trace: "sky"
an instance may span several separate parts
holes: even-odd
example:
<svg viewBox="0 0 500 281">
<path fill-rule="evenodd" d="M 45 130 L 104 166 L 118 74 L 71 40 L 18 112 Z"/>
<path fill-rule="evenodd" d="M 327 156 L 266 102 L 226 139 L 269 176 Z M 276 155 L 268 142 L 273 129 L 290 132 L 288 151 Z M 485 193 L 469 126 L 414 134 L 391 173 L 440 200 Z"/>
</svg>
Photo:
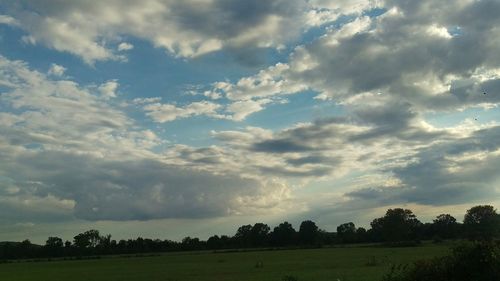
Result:
<svg viewBox="0 0 500 281">
<path fill-rule="evenodd" d="M 0 240 L 30 240 L 42 244 L 49 235 L 71 240 L 75 234 L 95 228 L 118 239 L 141 237 L 179 240 L 188 235 L 206 239 L 213 234 L 233 235 L 239 225 L 263 222 L 273 226 L 287 220 L 297 228 L 301 220 L 312 219 L 322 228 L 333 232 L 339 224 L 350 221 L 365 227 L 389 208 L 410 208 L 422 221 L 430 221 L 440 213 L 452 213 L 460 222 L 467 208 L 481 204 L 500 205 L 500 2 L 496 0 L 265 0 L 204 0 L 16 1 L 0 0 Z"/>
</svg>

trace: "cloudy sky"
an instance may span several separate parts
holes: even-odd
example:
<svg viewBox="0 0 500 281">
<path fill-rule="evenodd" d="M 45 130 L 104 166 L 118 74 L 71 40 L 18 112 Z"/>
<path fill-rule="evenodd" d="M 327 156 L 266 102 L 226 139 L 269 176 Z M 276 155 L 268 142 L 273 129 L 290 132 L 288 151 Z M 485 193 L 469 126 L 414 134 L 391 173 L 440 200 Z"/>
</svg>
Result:
<svg viewBox="0 0 500 281">
<path fill-rule="evenodd" d="M 500 2 L 496 0 L 254 0 L 204 0 L 18 1 L 0 0 L 0 240 L 21 240 L 27 238 L 39 243 L 54 235 L 69 239 L 85 229 L 96 228 L 117 238 L 145 237 L 179 239 L 187 235 L 205 238 L 213 234 L 233 234 L 239 225 L 261 221 L 273 225 L 287 219 L 297 227 L 300 220 L 311 219 L 326 230 L 334 230 L 337 225 L 350 220 L 363 227 L 390 207 L 410 207 L 422 221 L 428 221 L 441 212 L 451 213 L 461 220 L 466 209 L 477 204 L 500 204 Z"/>
</svg>

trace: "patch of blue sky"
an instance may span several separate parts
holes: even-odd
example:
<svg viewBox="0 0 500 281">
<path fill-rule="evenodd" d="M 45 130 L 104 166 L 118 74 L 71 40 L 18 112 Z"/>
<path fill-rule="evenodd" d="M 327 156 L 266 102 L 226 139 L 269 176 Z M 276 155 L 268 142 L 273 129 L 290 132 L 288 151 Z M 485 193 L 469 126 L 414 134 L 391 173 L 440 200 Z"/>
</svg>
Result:
<svg viewBox="0 0 500 281">
<path fill-rule="evenodd" d="M 54 62 L 67 68 L 66 74 L 74 81 L 83 85 L 104 83 L 109 80 L 117 79 L 123 87 L 123 92 L 127 98 L 160 96 L 170 98 L 176 98 L 191 85 L 207 85 L 214 82 L 227 80 L 236 81 L 241 77 L 251 75 L 263 68 L 276 63 L 283 59 L 277 51 L 269 49 L 257 49 L 252 51 L 260 62 L 254 65 L 241 63 L 232 53 L 225 51 L 218 51 L 198 58 L 188 59 L 175 57 L 162 48 L 156 48 L 146 41 L 134 38 L 126 38 L 126 41 L 134 46 L 133 50 L 117 53 L 126 56 L 127 61 L 121 62 L 110 60 L 96 62 L 92 65 L 87 64 L 79 57 L 70 53 L 57 51 L 38 44 L 33 45 L 28 43 L 22 42 L 21 38 L 28 34 L 17 28 L 4 25 L 0 25 L 1 40 L 0 53 L 11 60 L 21 60 L 29 62 L 30 68 L 45 73 Z"/>
<path fill-rule="evenodd" d="M 313 42 L 319 38 L 323 35 L 329 30 L 334 29 L 340 29 L 344 25 L 355 20 L 357 16 L 353 14 L 351 15 L 340 15 L 335 21 L 326 23 L 320 26 L 311 28 L 305 31 L 301 36 L 299 40 L 300 44 L 307 44 Z M 367 16 L 373 18 L 377 17 L 385 13 L 387 9 L 380 8 L 376 8 L 363 12 L 362 16 Z M 296 46 L 290 46 L 292 51 Z"/>
<path fill-rule="evenodd" d="M 266 106 L 266 108 L 249 116 L 244 121 L 236 121 L 212 118 L 208 118 L 205 116 L 196 116 L 159 124 L 149 120 L 136 120 L 145 126 L 150 128 L 162 138 L 172 143 L 176 144 L 180 143 L 192 146 L 199 147 L 217 144 L 217 140 L 212 138 L 210 132 L 214 131 L 237 130 L 243 130 L 247 127 L 258 127 L 275 131 L 285 129 L 299 123 L 310 122 L 321 119 L 337 116 L 341 116 L 345 114 L 343 107 L 330 101 L 324 101 L 312 99 L 317 94 L 309 91 L 293 95 L 288 96 L 288 102 L 284 104 L 279 103 Z"/>
<path fill-rule="evenodd" d="M 10 60 L 18 60 L 26 62 L 29 62 L 29 67 L 45 74 L 53 62 L 68 68 L 69 64 L 74 67 L 83 67 L 88 68 L 89 66 L 85 65 L 81 59 L 71 54 L 50 49 L 40 45 L 34 45 L 29 43 L 23 42 L 21 38 L 28 35 L 28 34 L 18 28 L 0 24 L 0 32 L 2 35 L 0 43 L 0 54 Z M 73 69 L 78 75 L 74 75 L 80 79 L 85 78 L 87 71 L 80 71 Z"/>
<path fill-rule="evenodd" d="M 330 29 L 338 29 L 357 18 L 353 15 L 340 15 L 336 20 L 332 22 L 328 22 L 320 26 L 311 28 L 305 31 L 301 36 L 299 40 L 300 44 L 307 44 L 315 41 L 323 35 Z M 289 48 L 295 48 L 294 46 Z"/>
<path fill-rule="evenodd" d="M 424 115 L 425 120 L 430 124 L 438 128 L 443 128 L 456 126 L 468 119 L 469 120 L 482 124 L 493 122 L 500 122 L 500 108 L 492 108 L 488 109 L 482 108 L 470 108 L 462 111 L 446 112 L 432 113 L 428 113 Z"/>
<path fill-rule="evenodd" d="M 194 116 L 187 118 L 174 120 L 174 121 L 158 124 L 151 125 L 156 134 L 162 139 L 167 141 L 169 145 L 176 144 L 182 144 L 194 147 L 204 147 L 216 144 L 219 142 L 211 136 L 211 131 L 217 131 L 236 130 L 243 129 L 243 125 L 239 123 L 223 119 L 208 118 L 205 116 Z"/>
<path fill-rule="evenodd" d="M 175 57 L 164 49 L 152 47 L 150 43 L 140 40 L 131 39 L 127 41 L 135 47 L 126 54 L 128 61 L 123 63 L 109 62 L 101 63 L 96 71 L 101 76 L 111 75 L 106 79 L 118 79 L 126 98 L 132 99 L 139 97 L 162 97 L 165 101 L 185 102 L 201 99 L 185 93 L 190 90 L 206 87 L 217 81 L 237 81 L 240 77 L 250 75 L 256 72 L 256 69 L 240 64 L 229 54 L 222 51 L 206 55 L 198 58 L 186 59 Z"/>
<path fill-rule="evenodd" d="M 459 36 L 463 34 L 463 31 L 461 27 L 459 26 L 451 26 L 453 27 L 448 27 L 447 29 L 448 33 L 452 36 Z"/>
<path fill-rule="evenodd" d="M 387 12 L 387 9 L 385 8 L 379 8 L 377 7 L 363 12 L 363 15 L 366 16 L 373 17 L 377 17 L 381 15 L 382 15 Z"/>
<path fill-rule="evenodd" d="M 310 122 L 319 119 L 342 115 L 344 112 L 343 107 L 338 105 L 333 102 L 314 99 L 312 98 L 318 94 L 312 91 L 311 91 L 306 91 L 288 96 L 286 96 L 288 102 L 283 104 L 278 103 L 267 106 L 267 108 L 248 117 L 243 123 L 247 126 L 254 126 L 272 130 L 278 130 L 290 127 L 297 123 Z"/>
</svg>

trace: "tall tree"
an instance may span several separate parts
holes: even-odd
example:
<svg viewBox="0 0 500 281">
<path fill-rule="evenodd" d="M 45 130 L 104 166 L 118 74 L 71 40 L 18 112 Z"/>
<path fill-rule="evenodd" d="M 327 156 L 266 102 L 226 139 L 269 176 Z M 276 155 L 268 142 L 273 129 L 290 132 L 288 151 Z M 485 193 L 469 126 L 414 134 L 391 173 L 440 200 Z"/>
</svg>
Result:
<svg viewBox="0 0 500 281">
<path fill-rule="evenodd" d="M 467 211 L 464 217 L 464 226 L 466 230 L 468 237 L 472 239 L 489 240 L 499 234 L 500 230 L 500 217 L 497 213 L 493 206 L 487 205 L 479 205 L 474 207 L 473 207 Z"/>
<path fill-rule="evenodd" d="M 299 229 L 299 239 L 302 244 L 311 245 L 317 244 L 318 242 L 319 230 L 315 222 L 314 222 L 310 220 L 306 220 L 301 223 Z"/>
<path fill-rule="evenodd" d="M 44 247 L 45 251 L 48 256 L 58 256 L 62 255 L 63 251 L 63 245 L 64 247 L 63 241 L 61 238 L 57 237 L 48 237 L 48 239 L 47 239 Z"/>
<path fill-rule="evenodd" d="M 356 228 L 354 223 L 353 222 L 349 222 L 339 225 L 337 228 L 337 234 L 342 243 L 351 243 L 356 242 Z"/>
<path fill-rule="evenodd" d="M 448 239 L 457 237 L 458 233 L 457 234 L 458 228 L 458 224 L 455 218 L 449 214 L 439 214 L 433 221 L 432 228 L 432 232 L 437 236 L 441 238 Z"/>
<path fill-rule="evenodd" d="M 57 237 L 48 237 L 48 239 L 46 241 L 45 247 L 54 248 L 62 248 L 64 246 L 63 241 L 61 238 Z"/>
<path fill-rule="evenodd" d="M 278 246 L 285 246 L 293 244 L 295 242 L 296 232 L 296 231 L 291 224 L 286 221 L 285 221 L 274 228 L 272 234 L 271 234 L 273 245 Z"/>
<path fill-rule="evenodd" d="M 249 247 L 251 244 L 251 236 L 252 226 L 248 224 L 249 225 L 244 225 L 239 227 L 235 235 L 234 234 L 234 239 L 239 246 L 242 247 Z"/>
<path fill-rule="evenodd" d="M 417 231 L 421 223 L 416 217 L 411 210 L 399 208 L 393 209 L 388 209 L 384 217 L 373 220 L 371 224 L 372 228 L 375 232 L 380 233 L 384 241 L 393 242 L 405 241 L 415 239 L 417 238 Z"/>
<path fill-rule="evenodd" d="M 76 247 L 81 248 L 94 248 L 100 243 L 101 239 L 100 235 L 98 230 L 89 230 L 87 231 L 79 234 L 74 237 L 74 243 Z"/>
<path fill-rule="evenodd" d="M 250 236 L 251 246 L 255 247 L 259 247 L 264 246 L 266 245 L 268 241 L 268 237 L 270 229 L 270 228 L 267 224 L 261 223 L 255 223 L 251 229 Z"/>
</svg>

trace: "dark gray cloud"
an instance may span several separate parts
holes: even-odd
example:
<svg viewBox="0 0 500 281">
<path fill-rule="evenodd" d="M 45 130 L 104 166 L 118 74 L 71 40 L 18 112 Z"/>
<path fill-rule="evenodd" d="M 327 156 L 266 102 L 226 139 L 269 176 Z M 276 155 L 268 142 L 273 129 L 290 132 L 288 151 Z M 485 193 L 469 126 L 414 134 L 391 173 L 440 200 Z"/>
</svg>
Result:
<svg viewBox="0 0 500 281">
<path fill-rule="evenodd" d="M 279 165 L 281 166 L 277 166 L 271 167 L 261 166 L 257 167 L 259 171 L 266 175 L 267 175 L 296 178 L 301 178 L 320 177 L 330 175 L 332 171 L 334 165 L 330 166 L 321 165 L 321 166 L 314 167 L 303 169 L 292 169 L 283 165 Z"/>
<path fill-rule="evenodd" d="M 126 58 L 118 50 L 120 36 L 132 36 L 147 40 L 157 47 L 164 48 L 173 55 L 184 57 L 194 57 L 227 48 L 236 52 L 236 58 L 245 48 L 251 55 L 261 48 L 276 48 L 295 39 L 304 30 L 308 28 L 305 17 L 310 8 L 307 2 L 303 0 L 284 1 L 280 0 L 264 1 L 175 1 L 169 0 L 119 1 L 93 2 L 49 0 L 42 3 L 37 1 L 22 1 L 16 2 L 4 1 L 0 3 L 4 10 L 17 19 L 18 25 L 30 34 L 22 40 L 36 44 L 41 43 L 48 47 L 80 56 L 89 64 L 99 60 L 120 59 Z"/>
<path fill-rule="evenodd" d="M 402 140 L 420 142 L 430 141 L 447 136 L 444 131 L 429 131 L 421 127 L 418 121 L 423 120 L 409 103 L 390 102 L 385 104 L 372 106 L 373 105 L 366 105 L 354 106 L 352 115 L 359 125 L 369 125 L 372 127 L 365 132 L 353 135 L 348 139 L 351 141 L 360 141 L 369 142 L 374 139 L 379 138 L 396 138 Z"/>
<path fill-rule="evenodd" d="M 285 139 L 276 139 L 274 140 L 268 140 L 260 142 L 254 144 L 252 149 L 255 151 L 260 152 L 278 153 L 301 152 L 314 150 L 312 148 L 294 141 Z"/>
<path fill-rule="evenodd" d="M 222 102 L 234 102 L 242 116 L 262 110 L 265 104 L 274 104 L 274 96 L 311 90 L 318 92 L 320 98 L 333 100 L 342 110 L 343 117 L 322 119 L 277 131 L 254 128 L 213 134 L 220 144 L 200 148 L 176 144 L 158 154 L 162 142 L 151 130 L 142 131 L 113 100 L 101 98 L 95 86 L 81 86 L 71 81 L 52 81 L 42 74 L 28 69 L 26 64 L 0 58 L 0 69 L 10 84 L 0 98 L 2 105 L 12 110 L 0 115 L 0 221 L 83 220 L 144 220 L 164 218 L 209 218 L 239 214 L 254 214 L 256 209 L 268 211 L 289 198 L 286 182 L 311 182 L 318 179 L 337 180 L 339 175 L 366 174 L 374 177 L 359 183 L 351 183 L 342 190 L 352 206 L 340 206 L 351 211 L 367 207 L 406 203 L 429 205 L 455 204 L 498 197 L 498 157 L 500 130 L 492 124 L 460 125 L 453 128 L 436 128 L 425 122 L 427 112 L 453 112 L 479 106 L 493 108 L 500 103 L 499 16 L 499 1 L 385 1 L 386 14 L 378 17 L 358 17 L 348 24 L 327 28 L 327 34 L 295 50 L 288 63 L 278 64 L 233 84 L 228 81 L 213 85 Z M 304 24 L 304 14 L 309 8 L 307 1 L 148 1 L 141 2 L 29 1 L 12 4 L 7 10 L 29 34 L 23 40 L 80 56 L 89 63 L 100 60 L 125 58 L 117 49 L 123 36 L 138 37 L 179 57 L 193 57 L 224 49 L 253 62 L 256 58 L 248 54 L 262 48 L 279 48 L 310 27 Z M 296 202 L 307 204 L 313 212 L 318 209 L 310 198 L 296 198 Z M 395 181 L 385 186 L 379 178 L 386 175 Z M 310 197 L 329 197 L 325 192 Z M 342 202 L 345 198 L 333 198 L 331 202 Z M 82 22 L 72 18 L 77 13 Z"/>
<path fill-rule="evenodd" d="M 341 149 L 347 145 L 352 145 L 358 143 L 371 143 L 391 139 L 402 141 L 408 141 L 424 143 L 441 138 L 446 138 L 447 134 L 444 130 L 429 131 L 429 129 L 421 126 L 419 122 L 423 120 L 408 104 L 392 103 L 378 105 L 360 105 L 353 108 L 352 113 L 349 118 L 339 118 L 323 119 L 317 120 L 311 124 L 298 127 L 282 131 L 273 139 L 255 143 L 252 147 L 253 150 L 277 153 L 296 152 L 302 152 L 320 150 L 330 150 Z"/>
<path fill-rule="evenodd" d="M 262 208 L 268 209 L 280 204 L 282 191 L 286 186 L 264 181 L 232 171 L 211 171 L 205 167 L 222 163 L 220 149 L 212 148 L 188 149 L 191 153 L 179 153 L 169 165 L 161 155 L 150 151 L 161 142 L 153 131 L 137 129 L 133 122 L 113 100 L 104 99 L 95 91 L 95 87 L 85 87 L 68 80 L 52 80 L 41 73 L 29 69 L 25 63 L 9 60 L 0 56 L 0 72 L 7 74 L 2 82 L 10 87 L 0 96 L 0 103 L 9 110 L 0 114 L 0 220 L 13 222 L 52 221 L 77 219 L 96 220 L 144 220 L 164 218 L 208 218 L 257 212 Z M 183 156 L 192 163 L 181 163 Z"/>
<path fill-rule="evenodd" d="M 249 197 L 258 198 L 266 191 L 261 182 L 232 175 L 218 175 L 186 168 L 171 166 L 149 159 L 129 161 L 98 159 L 87 156 L 56 152 L 38 152 L 18 157 L 15 161 L 1 167 L 3 173 L 7 174 L 12 180 L 19 190 L 10 195 L 5 193 L 1 198 L 8 201 L 10 197 L 29 196 L 42 199 L 50 197 L 55 201 L 74 201 L 74 209 L 68 208 L 65 215 L 73 215 L 77 218 L 91 220 L 145 220 L 159 218 L 193 218 L 225 216 L 235 212 L 244 212 L 245 207 L 237 202 L 237 197 Z M 17 217 L 24 213 L 22 206 L 17 206 L 21 212 L 11 212 L 3 213 L 6 217 L 13 213 Z M 30 186 L 15 183 L 23 183 L 27 179 L 38 184 Z M 33 206 L 35 213 L 38 206 Z"/>
<path fill-rule="evenodd" d="M 500 135 L 500 127 L 496 126 L 491 128 L 478 130 L 468 137 L 439 144 L 422 149 L 411 162 L 401 167 L 386 170 L 401 182 L 397 186 L 389 187 L 370 187 L 348 192 L 345 196 L 358 200 L 383 204 L 416 203 L 426 205 L 450 205 L 485 200 L 498 197 L 497 183 L 500 178 L 497 167 L 500 163 L 500 159 L 492 153 L 498 150 L 500 145 L 497 140 Z"/>
<path fill-rule="evenodd" d="M 293 19 L 299 18 L 307 6 L 305 1 L 296 0 L 290 1 L 276 0 L 263 2 L 239 0 L 221 0 L 209 5 L 191 5 L 181 1 L 171 3 L 171 9 L 176 11 L 176 19 L 181 28 L 211 35 L 218 38 L 227 39 L 237 36 L 249 30 L 267 20 L 268 16 L 277 16 L 289 19 L 291 24 Z"/>
<path fill-rule="evenodd" d="M 340 159 L 336 158 L 332 158 L 316 155 L 308 155 L 308 156 L 296 158 L 287 159 L 286 162 L 294 166 L 300 166 L 308 164 L 312 164 L 331 163 L 339 163 Z"/>
</svg>

